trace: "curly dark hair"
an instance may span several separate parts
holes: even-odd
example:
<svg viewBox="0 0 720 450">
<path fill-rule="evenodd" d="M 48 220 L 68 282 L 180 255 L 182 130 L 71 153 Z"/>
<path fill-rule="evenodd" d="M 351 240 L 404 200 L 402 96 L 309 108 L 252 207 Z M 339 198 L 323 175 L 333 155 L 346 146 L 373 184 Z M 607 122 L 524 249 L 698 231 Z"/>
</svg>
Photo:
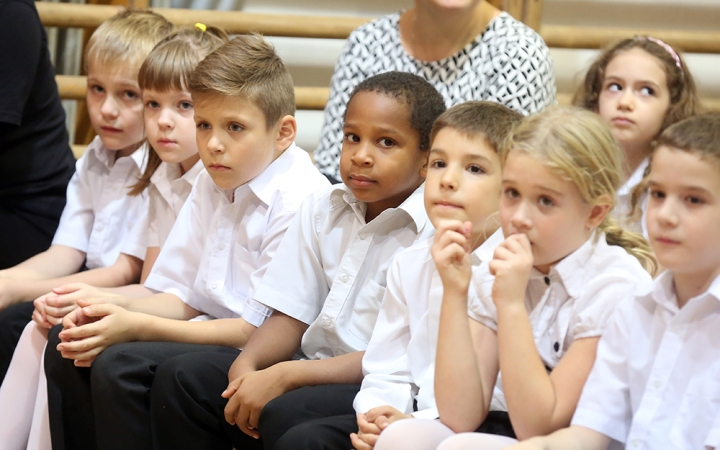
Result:
<svg viewBox="0 0 720 450">
<path fill-rule="evenodd" d="M 418 76 L 410 73 L 393 71 L 384 73 L 367 78 L 356 86 L 349 98 L 348 105 L 356 94 L 360 92 L 377 92 L 398 100 L 407 105 L 410 113 L 410 126 L 419 132 L 420 139 L 420 150 L 424 151 L 430 149 L 430 135 L 434 121 L 446 110 L 444 100 L 440 94 L 429 82 Z"/>
</svg>

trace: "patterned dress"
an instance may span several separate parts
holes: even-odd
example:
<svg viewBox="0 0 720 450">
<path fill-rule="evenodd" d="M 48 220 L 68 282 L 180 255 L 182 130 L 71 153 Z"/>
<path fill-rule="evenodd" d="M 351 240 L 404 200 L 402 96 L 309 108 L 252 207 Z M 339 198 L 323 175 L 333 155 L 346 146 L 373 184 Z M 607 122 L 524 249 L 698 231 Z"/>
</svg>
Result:
<svg viewBox="0 0 720 450">
<path fill-rule="evenodd" d="M 470 100 L 488 100 L 498 102 L 526 115 L 539 111 L 555 102 L 556 87 L 552 63 L 547 46 L 538 34 L 506 13 L 502 13 L 490 22 L 486 29 L 456 54 L 440 61 L 426 62 L 415 59 L 407 53 L 401 44 L 398 25 L 400 16 L 399 12 L 378 19 L 356 29 L 349 37 L 336 65 L 331 84 L 330 98 L 326 106 L 321 140 L 315 152 L 316 165 L 322 173 L 340 180 L 338 164 L 343 138 L 342 133 L 346 104 L 354 87 L 367 77 L 390 71 L 409 72 L 425 78 L 441 93 L 448 107 Z"/>
</svg>

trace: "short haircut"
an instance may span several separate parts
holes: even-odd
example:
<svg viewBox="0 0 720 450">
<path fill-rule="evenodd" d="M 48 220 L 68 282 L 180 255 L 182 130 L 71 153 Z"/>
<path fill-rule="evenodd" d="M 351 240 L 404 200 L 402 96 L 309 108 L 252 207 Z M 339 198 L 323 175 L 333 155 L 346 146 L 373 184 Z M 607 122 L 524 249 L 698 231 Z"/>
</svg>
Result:
<svg viewBox="0 0 720 450">
<path fill-rule="evenodd" d="M 698 115 L 685 119 L 670 126 L 660 135 L 657 141 L 658 147 L 663 146 L 688 152 L 697 154 L 702 158 L 709 160 L 720 166 L 720 113 L 713 112 Z"/>
<path fill-rule="evenodd" d="M 351 94 L 348 102 L 348 106 L 356 94 L 363 92 L 374 92 L 389 96 L 407 105 L 410 118 L 410 126 L 420 134 L 420 150 L 428 150 L 430 146 L 430 135 L 434 121 L 446 110 L 444 100 L 438 91 L 426 80 L 416 75 L 404 72 L 387 72 L 366 79 L 357 85 Z"/>
<path fill-rule="evenodd" d="M 189 78 L 199 63 L 203 59 L 210 53 L 229 41 L 229 37 L 225 31 L 215 27 L 207 26 L 204 30 L 197 27 L 184 26 L 178 29 L 167 36 L 155 46 L 143 63 L 138 74 L 138 82 L 141 89 L 148 89 L 160 92 L 172 90 L 179 91 L 187 91 Z"/>
<path fill-rule="evenodd" d="M 252 102 L 264 113 L 268 131 L 284 116 L 295 114 L 295 99 L 293 81 L 285 66 L 271 44 L 257 34 L 238 36 L 210 54 L 200 63 L 190 78 L 189 89 L 195 102 L 205 97 L 215 95 L 240 97 Z"/>
<path fill-rule="evenodd" d="M 101 24 L 95 31 L 89 39 L 86 50 L 86 64 L 93 63 L 116 68 L 122 66 L 139 67 L 157 43 L 173 30 L 174 26 L 162 16 L 149 10 L 133 9 L 128 9 L 117 14 Z"/>
<path fill-rule="evenodd" d="M 520 113 L 512 110 L 505 106 L 492 101 L 470 101 L 452 107 L 439 116 L 433 125 L 430 137 L 431 144 L 442 129 L 451 128 L 467 138 L 472 139 L 483 138 L 502 159 L 509 143 L 513 129 L 522 121 L 524 116 Z"/>
</svg>

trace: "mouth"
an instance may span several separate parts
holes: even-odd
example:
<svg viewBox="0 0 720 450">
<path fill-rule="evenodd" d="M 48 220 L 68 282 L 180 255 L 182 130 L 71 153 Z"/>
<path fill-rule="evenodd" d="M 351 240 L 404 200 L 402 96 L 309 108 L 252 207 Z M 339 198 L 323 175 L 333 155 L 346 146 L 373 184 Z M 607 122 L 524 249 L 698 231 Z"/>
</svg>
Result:
<svg viewBox="0 0 720 450">
<path fill-rule="evenodd" d="M 217 171 L 225 171 L 230 170 L 230 167 L 218 164 L 212 164 L 207 167 L 208 170 Z"/>
<path fill-rule="evenodd" d="M 634 121 L 626 117 L 622 116 L 618 117 L 616 117 L 612 119 L 612 123 L 618 126 L 624 127 L 632 125 L 636 124 L 635 123 Z"/>
<path fill-rule="evenodd" d="M 170 146 L 176 144 L 176 141 L 169 139 L 159 139 L 157 142 L 158 145 L 163 146 Z"/>
<path fill-rule="evenodd" d="M 436 204 L 434 205 L 441 207 L 441 208 L 458 209 L 463 209 L 463 207 L 459 205 L 446 201 L 439 201 L 434 203 Z"/>
<path fill-rule="evenodd" d="M 679 245 L 680 241 L 675 240 L 668 237 L 662 236 L 661 236 L 654 239 L 657 243 L 664 245 Z"/>
<path fill-rule="evenodd" d="M 376 183 L 376 181 L 370 178 L 360 175 L 350 174 L 348 178 L 350 183 L 353 187 L 361 188 L 365 188 L 370 186 Z"/>
<path fill-rule="evenodd" d="M 114 127 L 108 126 L 100 126 L 101 130 L 107 133 L 118 133 L 122 132 L 122 130 Z"/>
</svg>

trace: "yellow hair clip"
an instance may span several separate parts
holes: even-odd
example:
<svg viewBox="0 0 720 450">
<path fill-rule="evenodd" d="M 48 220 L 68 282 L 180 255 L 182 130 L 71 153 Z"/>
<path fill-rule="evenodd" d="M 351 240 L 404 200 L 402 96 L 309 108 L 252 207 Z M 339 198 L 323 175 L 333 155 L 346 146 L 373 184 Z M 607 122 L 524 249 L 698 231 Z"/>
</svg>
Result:
<svg viewBox="0 0 720 450">
<path fill-rule="evenodd" d="M 207 30 L 207 26 L 205 24 L 201 23 L 196 23 L 195 26 L 197 28 L 204 32 Z"/>
</svg>

